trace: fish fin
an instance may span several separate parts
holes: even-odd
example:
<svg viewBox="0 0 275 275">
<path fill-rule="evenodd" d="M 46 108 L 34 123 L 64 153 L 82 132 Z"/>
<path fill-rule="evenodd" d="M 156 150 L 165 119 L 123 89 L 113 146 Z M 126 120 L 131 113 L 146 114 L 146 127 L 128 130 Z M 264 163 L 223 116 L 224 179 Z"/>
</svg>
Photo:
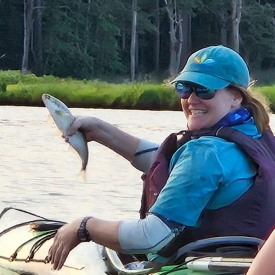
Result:
<svg viewBox="0 0 275 275">
<path fill-rule="evenodd" d="M 81 170 L 77 175 L 75 179 L 77 182 L 79 179 L 80 177 L 82 181 L 87 182 L 87 174 L 86 170 Z"/>
<path fill-rule="evenodd" d="M 55 135 L 58 136 L 63 136 L 62 130 L 61 132 L 58 128 L 55 132 Z"/>
<path fill-rule="evenodd" d="M 51 114 L 48 114 L 47 121 L 48 122 L 52 123 L 53 121 L 54 123 L 54 120 Z"/>
<path fill-rule="evenodd" d="M 68 150 L 76 154 L 77 156 L 78 154 L 77 152 L 72 145 L 69 145 Z"/>
<path fill-rule="evenodd" d="M 87 182 L 87 174 L 86 170 L 81 170 L 78 175 L 79 178 L 80 176 L 83 180 L 83 181 Z"/>
<path fill-rule="evenodd" d="M 49 114 L 47 118 L 47 122 L 52 124 L 56 125 L 54 120 L 52 116 L 52 115 Z M 62 136 L 63 138 L 63 133 L 62 132 L 58 127 L 57 130 L 56 130 L 54 135 L 57 136 Z"/>
</svg>

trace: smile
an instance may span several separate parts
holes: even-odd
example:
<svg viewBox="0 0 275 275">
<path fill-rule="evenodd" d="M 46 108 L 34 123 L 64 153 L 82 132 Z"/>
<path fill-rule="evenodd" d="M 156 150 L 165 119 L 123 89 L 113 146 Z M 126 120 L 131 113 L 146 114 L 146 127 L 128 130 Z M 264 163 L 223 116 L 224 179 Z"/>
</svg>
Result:
<svg viewBox="0 0 275 275">
<path fill-rule="evenodd" d="M 190 114 L 193 115 L 199 115 L 207 113 L 207 111 L 203 110 L 196 110 L 192 109 L 191 111 L 190 109 Z"/>
</svg>

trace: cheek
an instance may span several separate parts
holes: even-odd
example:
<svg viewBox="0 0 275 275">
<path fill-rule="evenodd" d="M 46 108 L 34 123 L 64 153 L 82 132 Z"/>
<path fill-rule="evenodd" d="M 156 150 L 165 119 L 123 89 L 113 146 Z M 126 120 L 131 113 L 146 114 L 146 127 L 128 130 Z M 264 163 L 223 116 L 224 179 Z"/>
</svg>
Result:
<svg viewBox="0 0 275 275">
<path fill-rule="evenodd" d="M 188 109 L 188 104 L 186 99 L 181 99 L 181 105 L 182 109 L 185 114 L 186 115 L 187 115 Z"/>
</svg>

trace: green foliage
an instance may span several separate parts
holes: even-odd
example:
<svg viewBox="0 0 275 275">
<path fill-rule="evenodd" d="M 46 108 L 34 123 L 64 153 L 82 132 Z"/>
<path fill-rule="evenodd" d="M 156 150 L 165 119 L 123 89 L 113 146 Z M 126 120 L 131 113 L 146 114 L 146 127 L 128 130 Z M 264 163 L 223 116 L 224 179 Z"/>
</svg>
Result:
<svg viewBox="0 0 275 275">
<path fill-rule="evenodd" d="M 130 56 L 132 24 L 132 1 L 126 0 L 104 0 L 100 1 L 74 0 L 49 0 L 41 2 L 43 6 L 35 6 L 34 11 L 41 10 L 42 18 L 41 30 L 37 23 L 38 19 L 33 21 L 33 35 L 30 47 L 29 58 L 29 72 L 38 72 L 38 66 L 41 74 L 52 75 L 60 77 L 71 77 L 79 79 L 110 78 L 120 77 L 129 79 L 131 67 Z M 190 49 L 183 48 L 184 56 L 202 47 L 221 43 L 221 32 L 223 36 L 222 43 L 230 45 L 231 35 L 231 1 L 225 0 L 177 0 L 157 1 L 139 0 L 137 8 L 137 32 L 136 75 L 150 75 L 166 76 L 169 65 L 170 50 L 176 50 L 181 45 L 176 45 L 176 49 L 170 49 L 169 22 L 166 6 L 173 6 L 174 18 L 184 25 L 180 26 L 185 30 L 190 29 L 191 33 Z M 240 24 L 240 51 L 250 65 L 266 68 L 275 67 L 275 33 L 274 16 L 275 8 L 274 1 L 242 0 L 242 14 Z M 24 34 L 24 5 L 23 1 L 13 0 L 0 0 L 0 56 L 5 53 L 5 57 L 0 59 L 0 68 L 21 70 Z M 35 54 L 38 49 L 36 31 L 42 31 L 42 57 Z M 189 23 L 185 22 L 183 15 L 191 15 Z M 34 1 L 34 6 L 39 2 Z M 178 32 L 175 36 L 180 37 Z"/>
<path fill-rule="evenodd" d="M 0 55 L 5 54 L 4 58 L 0 59 L 0 63 L 1 69 L 19 69 L 21 65 L 22 58 L 23 38 L 23 1 L 13 0 L 1 0 L 0 3 Z"/>
<path fill-rule="evenodd" d="M 0 80 L 0 92 L 6 92 L 6 87 L 7 87 L 6 83 Z"/>
<path fill-rule="evenodd" d="M 46 73 L 53 74 L 62 77 L 72 76 L 76 78 L 89 78 L 103 74 L 111 74 L 124 73 L 125 69 L 123 64 L 120 59 L 118 41 L 117 39 L 120 35 L 120 29 L 117 25 L 118 20 L 112 8 L 120 1 L 92 1 L 88 3 L 85 1 L 67 1 L 59 0 L 59 6 L 55 2 L 57 1 L 51 1 L 44 16 L 48 23 L 45 27 L 44 41 L 46 58 L 47 58 Z"/>
<path fill-rule="evenodd" d="M 145 85 L 140 96 L 136 105 L 136 108 L 141 109 L 165 110 L 174 109 L 177 105 L 179 104 L 177 104 L 179 100 L 178 99 L 175 95 L 174 89 L 173 88 L 169 86 L 159 85 L 149 84 L 151 85 Z"/>
<path fill-rule="evenodd" d="M 266 86 L 258 88 L 256 89 L 267 98 L 270 103 L 270 108 L 273 113 L 275 113 L 275 85 L 271 85 L 273 86 Z"/>
<path fill-rule="evenodd" d="M 81 81 L 67 78 L 67 79 L 58 78 L 51 76 L 36 77 L 32 75 L 19 75 L 18 71 L 12 72 L 13 71 L 6 72 L 0 71 L 0 78 L 5 75 L 5 84 L 7 88 L 5 93 L 0 94 L 0 104 L 26 105 L 37 106 L 44 106 L 41 99 L 42 93 L 48 93 L 62 100 L 70 107 L 116 108 L 129 109 L 151 109 L 158 110 L 179 108 L 178 100 L 174 92 L 173 87 L 162 84 L 144 83 L 134 83 L 112 84 L 95 80 L 91 81 L 85 80 Z"/>
<path fill-rule="evenodd" d="M 36 77 L 32 76 L 22 75 L 22 77 L 17 79 L 17 83 L 11 84 L 7 84 L 5 92 L 0 92 L 0 104 L 39 106 L 44 106 L 41 97 L 43 93 L 47 93 L 56 97 L 65 102 L 70 107 L 95 108 L 130 109 L 165 110 L 181 110 L 180 102 L 174 90 L 174 86 L 169 84 L 161 83 L 140 83 L 135 82 L 131 83 L 113 84 L 96 80 L 91 81 L 85 80 L 81 81 L 68 78 L 64 79 L 50 76 Z M 256 87 L 256 91 L 264 95 L 271 103 L 271 110 L 275 113 L 275 86 L 270 85 L 268 86 L 260 86 Z M 16 78 L 11 75 L 18 76 L 18 72 L 7 71 L 7 73 L 13 81 Z M 6 73 L 0 70 L 0 90 L 1 88 L 1 77 Z"/>
<path fill-rule="evenodd" d="M 19 72 L 21 71 L 13 71 L 10 70 L 6 71 L 0 71 L 0 80 L 1 82 L 7 84 L 5 85 L 12 84 L 17 84 L 20 80 L 22 77 L 21 73 Z"/>
<path fill-rule="evenodd" d="M 249 0 L 246 5 L 242 15 L 242 19 L 240 27 L 241 36 L 243 45 L 244 51 L 248 60 L 251 64 L 255 63 L 259 66 L 263 60 L 273 58 L 275 58 L 275 38 L 274 15 L 274 9 L 268 4 L 261 4 L 257 1 Z"/>
</svg>

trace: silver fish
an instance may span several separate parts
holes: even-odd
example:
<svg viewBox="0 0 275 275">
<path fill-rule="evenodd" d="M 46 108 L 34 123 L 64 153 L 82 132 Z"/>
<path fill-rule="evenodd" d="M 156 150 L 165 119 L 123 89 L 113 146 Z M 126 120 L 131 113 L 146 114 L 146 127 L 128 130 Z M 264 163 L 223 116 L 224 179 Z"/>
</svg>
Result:
<svg viewBox="0 0 275 275">
<path fill-rule="evenodd" d="M 81 171 L 85 172 L 88 162 L 88 155 L 89 157 L 88 147 L 87 143 L 82 133 L 78 131 L 72 136 L 67 135 L 70 125 L 74 122 L 75 118 L 72 114 L 67 106 L 63 102 L 56 98 L 48 94 L 43 94 L 42 99 L 49 112 L 58 128 L 62 132 L 62 136 L 67 139 L 66 140 L 74 149 L 79 155 L 82 161 Z"/>
</svg>

